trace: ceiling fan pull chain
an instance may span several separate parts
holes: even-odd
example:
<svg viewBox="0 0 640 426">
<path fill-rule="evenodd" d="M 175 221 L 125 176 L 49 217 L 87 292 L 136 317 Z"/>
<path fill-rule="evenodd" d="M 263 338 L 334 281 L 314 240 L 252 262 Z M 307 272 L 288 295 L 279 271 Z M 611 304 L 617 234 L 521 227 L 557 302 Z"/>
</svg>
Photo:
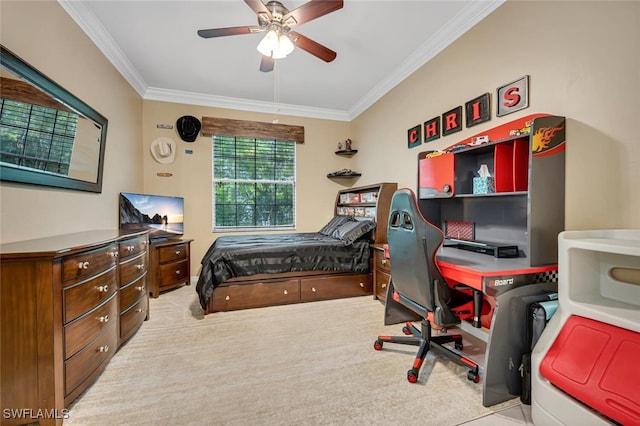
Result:
<svg viewBox="0 0 640 426">
<path fill-rule="evenodd" d="M 277 124 L 279 120 L 278 119 L 278 115 L 280 111 L 279 88 L 279 67 L 277 63 L 279 61 L 274 61 L 274 101 L 275 113 L 275 117 L 272 121 L 273 124 Z"/>
</svg>

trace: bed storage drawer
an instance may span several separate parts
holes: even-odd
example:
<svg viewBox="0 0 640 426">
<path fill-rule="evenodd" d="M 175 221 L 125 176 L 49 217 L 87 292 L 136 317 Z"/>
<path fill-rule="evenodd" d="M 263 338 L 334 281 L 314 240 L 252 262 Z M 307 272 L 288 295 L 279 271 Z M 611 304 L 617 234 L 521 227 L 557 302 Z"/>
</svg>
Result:
<svg viewBox="0 0 640 426">
<path fill-rule="evenodd" d="M 222 286 L 217 288 L 212 296 L 214 311 L 225 311 L 293 303 L 299 302 L 300 296 L 299 283 L 299 279 L 290 279 L 292 280 L 258 282 L 249 284 Z"/>
<path fill-rule="evenodd" d="M 371 274 L 359 274 L 355 275 L 343 275 L 332 277 L 304 278 L 300 280 L 300 299 L 302 302 L 309 301 L 368 295 L 372 295 L 372 278 Z"/>
</svg>

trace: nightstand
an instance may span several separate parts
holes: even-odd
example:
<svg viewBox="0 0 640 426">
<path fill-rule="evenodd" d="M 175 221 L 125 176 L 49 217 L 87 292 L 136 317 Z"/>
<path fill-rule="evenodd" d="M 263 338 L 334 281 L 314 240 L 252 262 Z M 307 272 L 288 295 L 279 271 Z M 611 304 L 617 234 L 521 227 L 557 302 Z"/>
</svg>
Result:
<svg viewBox="0 0 640 426">
<path fill-rule="evenodd" d="M 390 278 L 390 260 L 385 257 L 385 252 L 383 244 L 373 244 L 372 246 L 374 259 L 373 280 L 374 285 L 373 292 L 373 298 L 385 303 L 386 299 L 387 288 Z"/>
<path fill-rule="evenodd" d="M 157 298 L 160 294 L 160 292 L 181 286 L 190 284 L 190 244 L 193 240 L 189 239 L 168 240 L 157 242 L 151 242 L 149 253 L 150 270 L 149 277 L 149 290 L 152 297 Z"/>
</svg>

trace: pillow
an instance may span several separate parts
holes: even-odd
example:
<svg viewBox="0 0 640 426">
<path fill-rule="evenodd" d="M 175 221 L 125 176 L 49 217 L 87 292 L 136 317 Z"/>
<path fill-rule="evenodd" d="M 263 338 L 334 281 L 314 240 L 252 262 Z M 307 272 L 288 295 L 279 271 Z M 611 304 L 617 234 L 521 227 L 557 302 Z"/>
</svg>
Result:
<svg viewBox="0 0 640 426">
<path fill-rule="evenodd" d="M 346 245 L 351 244 L 359 238 L 366 234 L 368 232 L 376 227 L 376 223 L 370 220 L 366 220 L 362 221 L 356 220 L 342 224 L 331 236 L 344 241 Z"/>
<path fill-rule="evenodd" d="M 326 236 L 330 236 L 342 225 L 346 223 L 354 220 L 352 216 L 344 215 L 337 215 L 332 218 L 325 226 L 320 229 L 319 233 Z"/>
</svg>

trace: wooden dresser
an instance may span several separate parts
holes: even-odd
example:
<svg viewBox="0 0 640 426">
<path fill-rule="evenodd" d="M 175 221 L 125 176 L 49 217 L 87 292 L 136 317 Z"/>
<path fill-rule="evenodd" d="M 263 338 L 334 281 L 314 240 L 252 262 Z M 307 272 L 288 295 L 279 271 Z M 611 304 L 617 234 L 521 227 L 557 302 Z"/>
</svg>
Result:
<svg viewBox="0 0 640 426">
<path fill-rule="evenodd" d="M 148 316 L 147 265 L 147 233 L 121 235 L 116 231 L 102 231 L 92 231 L 0 245 L 1 276 L 0 287 L 0 363 L 2 406 L 1 424 L 61 424 L 67 406 L 99 376 L 119 347 L 136 332 Z"/>
<path fill-rule="evenodd" d="M 181 286 L 190 284 L 190 243 L 194 240 L 188 239 L 171 239 L 163 241 L 150 243 L 150 267 L 149 290 L 152 297 L 157 298 L 161 291 L 172 289 Z"/>
</svg>

